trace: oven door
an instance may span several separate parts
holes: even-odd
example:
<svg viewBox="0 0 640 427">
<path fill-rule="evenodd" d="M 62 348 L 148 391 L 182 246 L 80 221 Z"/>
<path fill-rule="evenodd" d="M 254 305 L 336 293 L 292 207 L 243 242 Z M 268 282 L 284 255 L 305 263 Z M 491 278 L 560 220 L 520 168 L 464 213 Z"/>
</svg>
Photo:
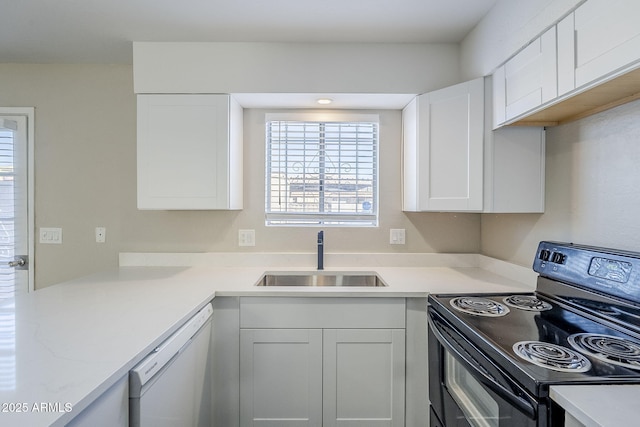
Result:
<svg viewBox="0 0 640 427">
<path fill-rule="evenodd" d="M 431 402 L 432 416 L 444 427 L 547 427 L 547 407 L 538 402 L 457 331 L 451 324 L 430 308 L 429 314 L 429 394 Z"/>
</svg>

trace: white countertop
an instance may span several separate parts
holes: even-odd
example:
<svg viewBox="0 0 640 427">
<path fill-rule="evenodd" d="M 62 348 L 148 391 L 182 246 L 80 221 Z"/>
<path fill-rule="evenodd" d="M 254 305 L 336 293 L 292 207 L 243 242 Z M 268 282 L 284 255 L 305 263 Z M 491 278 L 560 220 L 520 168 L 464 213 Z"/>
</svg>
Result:
<svg viewBox="0 0 640 427">
<path fill-rule="evenodd" d="M 637 425 L 637 420 L 640 415 L 638 404 L 640 400 L 640 385 L 603 385 L 591 386 L 586 385 L 582 386 L 551 386 L 550 391 L 550 397 L 555 401 L 577 420 L 587 427 L 616 427 Z"/>
<path fill-rule="evenodd" d="M 65 424 L 112 385 L 199 309 L 216 296 L 336 296 L 426 297 L 428 293 L 512 292 L 530 291 L 535 286 L 526 268 L 513 266 L 481 256 L 449 256 L 431 258 L 427 265 L 440 263 L 448 267 L 394 267 L 378 260 L 364 267 L 360 262 L 358 267 L 335 266 L 337 270 L 357 270 L 376 271 L 389 286 L 385 288 L 266 288 L 253 286 L 265 271 L 312 270 L 301 266 L 285 268 L 279 261 L 263 265 L 253 261 L 242 267 L 227 267 L 228 260 L 213 267 L 190 261 L 191 266 L 126 267 L 49 287 L 15 298 L 15 306 L 0 302 L 0 322 L 10 328 L 15 317 L 15 341 L 0 350 L 0 404 L 26 404 L 27 413 L 3 412 L 0 405 L 0 426 L 44 426 Z M 33 412 L 33 405 L 56 404 L 60 411 Z M 487 270 L 497 271 L 524 281 L 517 281 Z M 413 264 L 395 257 L 392 264 Z"/>
</svg>

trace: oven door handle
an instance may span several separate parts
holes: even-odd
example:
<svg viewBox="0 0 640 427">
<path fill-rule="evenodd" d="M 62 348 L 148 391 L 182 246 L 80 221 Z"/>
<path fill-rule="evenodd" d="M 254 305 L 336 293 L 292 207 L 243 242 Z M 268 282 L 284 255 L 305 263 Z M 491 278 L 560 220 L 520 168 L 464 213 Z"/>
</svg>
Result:
<svg viewBox="0 0 640 427">
<path fill-rule="evenodd" d="M 432 318 L 432 314 L 429 312 L 428 319 L 429 326 L 440 343 L 461 363 L 471 369 L 474 377 L 503 399 L 512 404 L 519 410 L 528 416 L 532 419 L 536 419 L 537 411 L 537 406 L 534 400 L 523 391 L 523 396 L 517 395 L 498 382 L 481 368 L 479 364 L 471 358 L 466 358 L 461 351 L 454 347 L 454 344 L 446 340 L 446 339 L 436 324 L 438 320 Z M 510 381 L 516 389 L 521 389 L 518 385 Z"/>
</svg>

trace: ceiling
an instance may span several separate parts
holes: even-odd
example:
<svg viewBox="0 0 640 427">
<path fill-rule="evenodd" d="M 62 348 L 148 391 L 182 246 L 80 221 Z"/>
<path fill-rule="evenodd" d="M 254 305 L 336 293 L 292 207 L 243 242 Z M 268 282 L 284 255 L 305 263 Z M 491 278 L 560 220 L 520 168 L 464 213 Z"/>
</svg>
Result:
<svg viewBox="0 0 640 427">
<path fill-rule="evenodd" d="M 265 42 L 459 43 L 498 0 L 191 0 L 4 0 L 0 14 L 0 62 L 31 63 L 132 63 L 132 41 Z"/>
</svg>

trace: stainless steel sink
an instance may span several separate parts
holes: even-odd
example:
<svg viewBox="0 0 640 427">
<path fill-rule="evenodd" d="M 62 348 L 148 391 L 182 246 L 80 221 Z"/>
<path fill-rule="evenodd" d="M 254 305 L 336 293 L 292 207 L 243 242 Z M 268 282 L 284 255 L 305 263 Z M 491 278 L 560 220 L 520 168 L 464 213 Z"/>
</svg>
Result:
<svg viewBox="0 0 640 427">
<path fill-rule="evenodd" d="M 383 287 L 387 286 L 375 272 L 322 272 L 318 271 L 308 272 L 299 272 L 266 272 L 255 286 L 299 286 L 303 287 L 318 286 L 328 286 L 335 287 L 339 286 L 358 287 Z"/>
</svg>

